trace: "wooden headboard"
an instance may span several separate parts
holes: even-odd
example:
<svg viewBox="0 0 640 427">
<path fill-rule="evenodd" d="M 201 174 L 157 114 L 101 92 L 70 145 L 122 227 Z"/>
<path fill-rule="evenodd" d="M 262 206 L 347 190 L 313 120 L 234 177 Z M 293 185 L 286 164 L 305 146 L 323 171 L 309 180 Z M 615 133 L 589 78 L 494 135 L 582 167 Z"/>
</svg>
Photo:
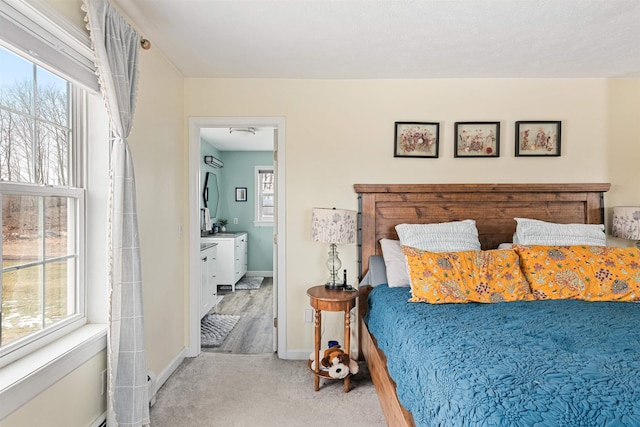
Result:
<svg viewBox="0 0 640 427">
<path fill-rule="evenodd" d="M 610 183 L 572 184 L 355 184 L 354 189 L 358 193 L 360 218 L 359 237 L 359 275 L 361 279 L 368 270 L 369 255 L 382 255 L 378 241 L 382 238 L 398 239 L 394 226 L 401 223 L 435 223 L 468 219 L 475 219 L 481 244 L 483 249 L 495 249 L 500 243 L 511 242 L 516 226 L 515 217 L 530 218 L 559 223 L 580 223 L 597 224 L 604 223 L 604 209 L 603 194 L 610 189 Z"/>
</svg>

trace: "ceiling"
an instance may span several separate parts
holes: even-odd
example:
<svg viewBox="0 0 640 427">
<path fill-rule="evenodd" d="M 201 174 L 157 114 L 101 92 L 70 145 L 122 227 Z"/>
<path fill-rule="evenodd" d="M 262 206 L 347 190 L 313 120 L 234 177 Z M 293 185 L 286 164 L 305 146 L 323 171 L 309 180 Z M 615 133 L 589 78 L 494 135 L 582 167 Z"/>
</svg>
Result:
<svg viewBox="0 0 640 427">
<path fill-rule="evenodd" d="M 152 48 L 161 51 L 185 77 L 220 78 L 353 79 L 510 78 L 640 78 L 640 1 L 636 0 L 113 0 L 133 21 L 141 34 L 152 42 Z"/>
<path fill-rule="evenodd" d="M 341 79 L 470 78 L 529 78 L 640 77 L 640 1 L 636 0 L 113 0 L 130 16 L 141 33 L 152 41 L 153 49 L 160 49 L 185 77 Z"/>
<path fill-rule="evenodd" d="M 220 151 L 273 151 L 274 147 L 274 127 L 253 127 L 241 126 L 243 127 L 205 128 L 201 129 L 200 137 Z M 253 129 L 255 132 L 247 132 L 248 129 Z"/>
</svg>

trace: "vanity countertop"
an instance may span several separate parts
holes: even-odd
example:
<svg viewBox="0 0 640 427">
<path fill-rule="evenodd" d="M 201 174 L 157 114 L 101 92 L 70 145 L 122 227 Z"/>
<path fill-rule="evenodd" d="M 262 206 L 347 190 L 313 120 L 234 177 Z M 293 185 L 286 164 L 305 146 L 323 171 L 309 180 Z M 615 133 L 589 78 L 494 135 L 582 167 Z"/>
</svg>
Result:
<svg viewBox="0 0 640 427">
<path fill-rule="evenodd" d="M 201 234 L 201 239 L 214 238 L 233 238 L 240 235 L 244 234 L 248 234 L 247 233 L 246 231 L 240 231 L 236 232 L 223 232 L 212 234 Z"/>
</svg>

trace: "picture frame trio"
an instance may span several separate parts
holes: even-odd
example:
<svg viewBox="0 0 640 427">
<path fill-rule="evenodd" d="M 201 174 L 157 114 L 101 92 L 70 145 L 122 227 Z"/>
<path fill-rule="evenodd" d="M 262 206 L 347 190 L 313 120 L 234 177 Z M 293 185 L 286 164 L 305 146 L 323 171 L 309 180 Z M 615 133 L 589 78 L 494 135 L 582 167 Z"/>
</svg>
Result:
<svg viewBox="0 0 640 427">
<path fill-rule="evenodd" d="M 515 126 L 515 157 L 557 157 L 561 155 L 561 121 L 516 121 Z M 500 122 L 480 122 L 456 122 L 454 129 L 454 157 L 500 157 Z M 439 158 L 439 130 L 440 124 L 436 122 L 395 122 L 394 157 Z"/>
</svg>

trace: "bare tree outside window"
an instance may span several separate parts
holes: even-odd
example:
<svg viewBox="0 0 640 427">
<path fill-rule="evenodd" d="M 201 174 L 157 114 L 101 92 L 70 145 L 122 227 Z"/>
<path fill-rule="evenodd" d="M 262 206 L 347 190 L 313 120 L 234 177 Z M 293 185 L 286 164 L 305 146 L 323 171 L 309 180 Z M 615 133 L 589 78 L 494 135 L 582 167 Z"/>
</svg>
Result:
<svg viewBox="0 0 640 427">
<path fill-rule="evenodd" d="M 77 189 L 65 190 L 74 184 L 71 180 L 70 160 L 72 155 L 71 100 L 72 85 L 67 81 L 24 58 L 0 47 L 0 190 L 0 199 L 2 207 L 2 284 L 0 296 L 2 311 L 0 334 L 0 350 L 77 313 L 77 277 L 78 251 L 76 238 L 78 203 Z"/>
</svg>

